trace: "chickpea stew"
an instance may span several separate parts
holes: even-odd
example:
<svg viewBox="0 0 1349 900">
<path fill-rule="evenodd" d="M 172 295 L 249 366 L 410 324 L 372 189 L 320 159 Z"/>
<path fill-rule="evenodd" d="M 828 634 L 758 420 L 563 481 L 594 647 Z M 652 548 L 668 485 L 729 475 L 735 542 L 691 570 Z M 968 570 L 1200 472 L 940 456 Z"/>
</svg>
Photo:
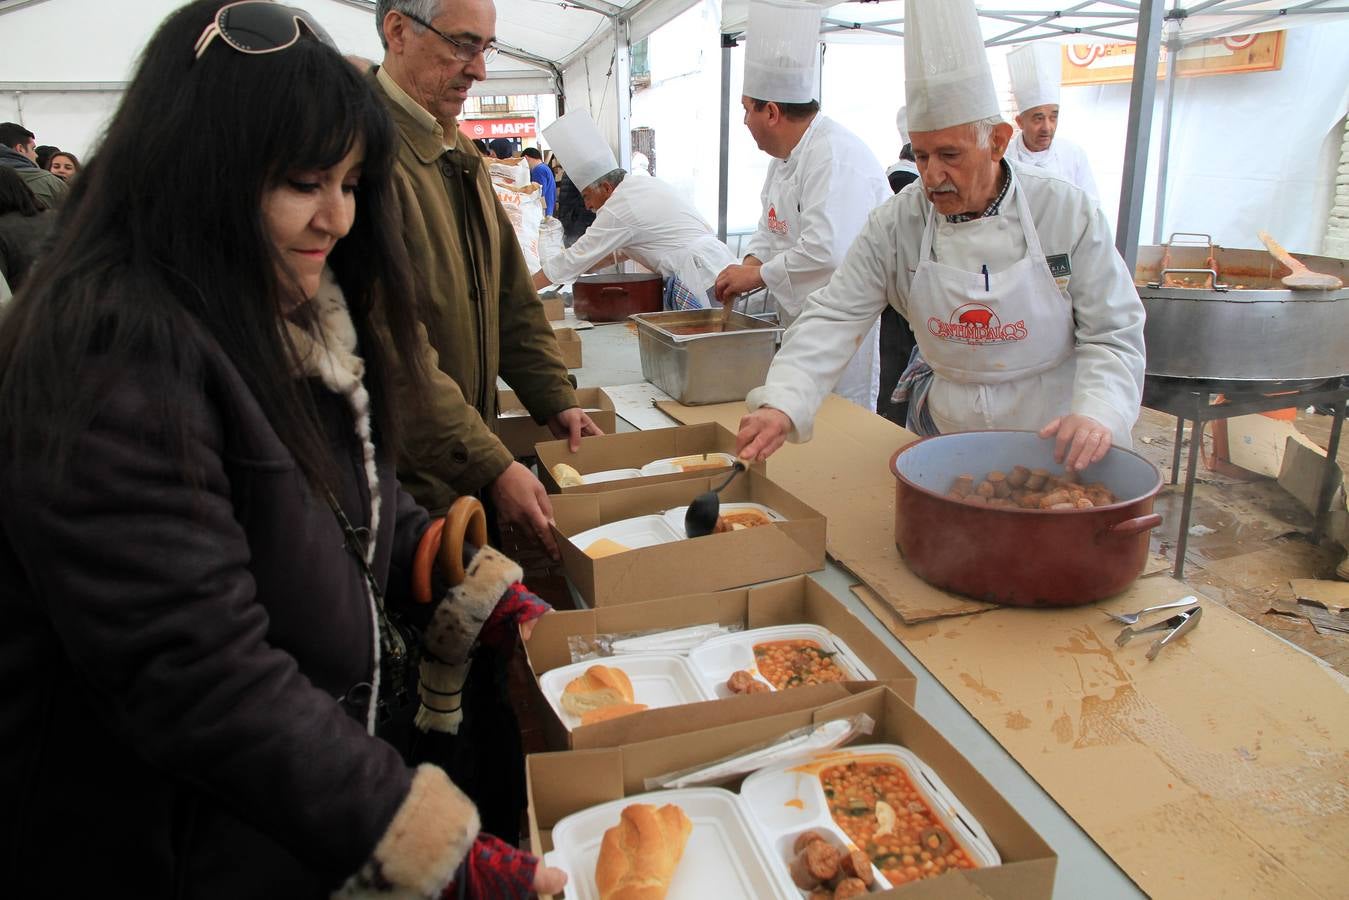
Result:
<svg viewBox="0 0 1349 900">
<path fill-rule="evenodd" d="M 827 767 L 818 773 L 832 819 L 894 886 L 940 875 L 951 869 L 974 869 L 979 865 L 950 832 L 900 765 L 886 762 L 851 762 Z"/>
<path fill-rule="evenodd" d="M 846 681 L 848 676 L 833 659 L 836 653 L 824 649 L 818 641 L 807 639 L 792 639 L 754 644 L 753 651 L 756 664 L 760 674 L 778 690 L 801 686 Z"/>
</svg>

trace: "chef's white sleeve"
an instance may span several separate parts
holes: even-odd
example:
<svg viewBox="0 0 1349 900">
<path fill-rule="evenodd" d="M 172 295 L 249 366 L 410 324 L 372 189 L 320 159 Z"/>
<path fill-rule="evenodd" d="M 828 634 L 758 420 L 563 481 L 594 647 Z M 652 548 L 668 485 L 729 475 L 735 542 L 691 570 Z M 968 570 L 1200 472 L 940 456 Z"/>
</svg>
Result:
<svg viewBox="0 0 1349 900">
<path fill-rule="evenodd" d="M 859 211 L 873 209 L 877 201 L 875 185 L 831 151 L 831 156 L 823 159 L 820 153 L 803 162 L 800 211 L 787 211 L 788 218 L 795 212 L 799 237 L 789 248 L 763 265 L 761 275 L 769 292 L 791 318 L 800 315 L 811 292 L 827 274 L 840 266 L 855 239 L 867 220 Z"/>
<path fill-rule="evenodd" d="M 781 410 L 791 419 L 793 430 L 788 439 L 800 443 L 812 438 L 815 414 L 887 303 L 893 303 L 897 296 L 895 272 L 898 230 L 893 208 L 885 205 L 874 210 L 828 284 L 810 295 L 800 316 L 784 334 L 782 347 L 773 359 L 764 385 L 748 393 L 747 404 L 751 410 L 766 406 Z"/>
<path fill-rule="evenodd" d="M 633 239 L 633 229 L 608 207 L 613 201 L 613 197 L 599 210 L 594 221 L 582 236 L 567 249 L 542 263 L 542 268 L 551 282 L 559 284 L 572 282 L 609 256 L 627 246 Z"/>
<path fill-rule="evenodd" d="M 1140 410 L 1145 367 L 1144 332 L 1145 311 L 1127 267 L 1115 248 L 1107 219 L 1098 206 L 1092 204 L 1089 210 L 1089 224 L 1070 255 L 1072 270 L 1068 289 L 1072 302 L 1075 325 L 1076 361 L 1071 411 L 1099 420 L 1111 429 L 1115 442 L 1124 447 L 1131 446 L 1130 432 Z"/>
</svg>

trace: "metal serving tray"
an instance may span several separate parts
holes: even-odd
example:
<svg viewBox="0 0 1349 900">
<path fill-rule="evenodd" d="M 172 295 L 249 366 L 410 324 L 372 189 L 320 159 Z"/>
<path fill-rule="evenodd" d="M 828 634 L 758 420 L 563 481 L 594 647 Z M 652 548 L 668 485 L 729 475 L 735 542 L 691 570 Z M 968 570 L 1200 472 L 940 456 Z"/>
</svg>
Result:
<svg viewBox="0 0 1349 900">
<path fill-rule="evenodd" d="M 630 317 L 636 323 L 643 376 L 686 406 L 743 400 L 749 391 L 763 384 L 783 329 L 747 315 L 732 313 L 724 331 L 699 329 L 720 329 L 721 309 L 636 314 Z"/>
</svg>

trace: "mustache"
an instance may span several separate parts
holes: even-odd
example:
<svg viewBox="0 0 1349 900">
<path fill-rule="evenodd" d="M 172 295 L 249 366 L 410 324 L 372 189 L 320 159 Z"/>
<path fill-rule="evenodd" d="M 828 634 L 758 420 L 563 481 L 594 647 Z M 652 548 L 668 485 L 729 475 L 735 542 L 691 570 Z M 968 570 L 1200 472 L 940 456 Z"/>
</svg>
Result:
<svg viewBox="0 0 1349 900">
<path fill-rule="evenodd" d="M 937 193 L 955 193 L 957 190 L 956 186 L 950 182 L 945 182 L 941 185 L 936 187 L 927 187 L 928 192 L 936 194 Z"/>
</svg>

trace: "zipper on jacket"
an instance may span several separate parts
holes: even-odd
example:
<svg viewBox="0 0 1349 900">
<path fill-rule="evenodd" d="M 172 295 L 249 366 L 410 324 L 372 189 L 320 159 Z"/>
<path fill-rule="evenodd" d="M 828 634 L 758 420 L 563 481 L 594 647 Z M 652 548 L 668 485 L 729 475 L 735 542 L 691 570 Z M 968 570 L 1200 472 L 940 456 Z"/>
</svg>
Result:
<svg viewBox="0 0 1349 900">
<path fill-rule="evenodd" d="M 487 401 L 489 389 L 495 389 L 495 376 L 488 371 L 486 348 L 488 337 L 486 306 L 487 301 L 485 288 L 480 282 L 480 270 L 476 250 L 476 236 L 471 226 L 470 203 L 476 204 L 482 224 L 486 226 L 486 210 L 479 192 L 476 174 L 466 166 L 461 167 L 461 194 L 464 198 L 463 225 L 466 252 L 469 257 L 473 293 L 476 300 L 479 332 L 478 348 L 479 382 L 476 408 L 486 421 L 489 408 Z M 495 431 L 495 422 L 485 422 L 490 430 Z"/>
</svg>

